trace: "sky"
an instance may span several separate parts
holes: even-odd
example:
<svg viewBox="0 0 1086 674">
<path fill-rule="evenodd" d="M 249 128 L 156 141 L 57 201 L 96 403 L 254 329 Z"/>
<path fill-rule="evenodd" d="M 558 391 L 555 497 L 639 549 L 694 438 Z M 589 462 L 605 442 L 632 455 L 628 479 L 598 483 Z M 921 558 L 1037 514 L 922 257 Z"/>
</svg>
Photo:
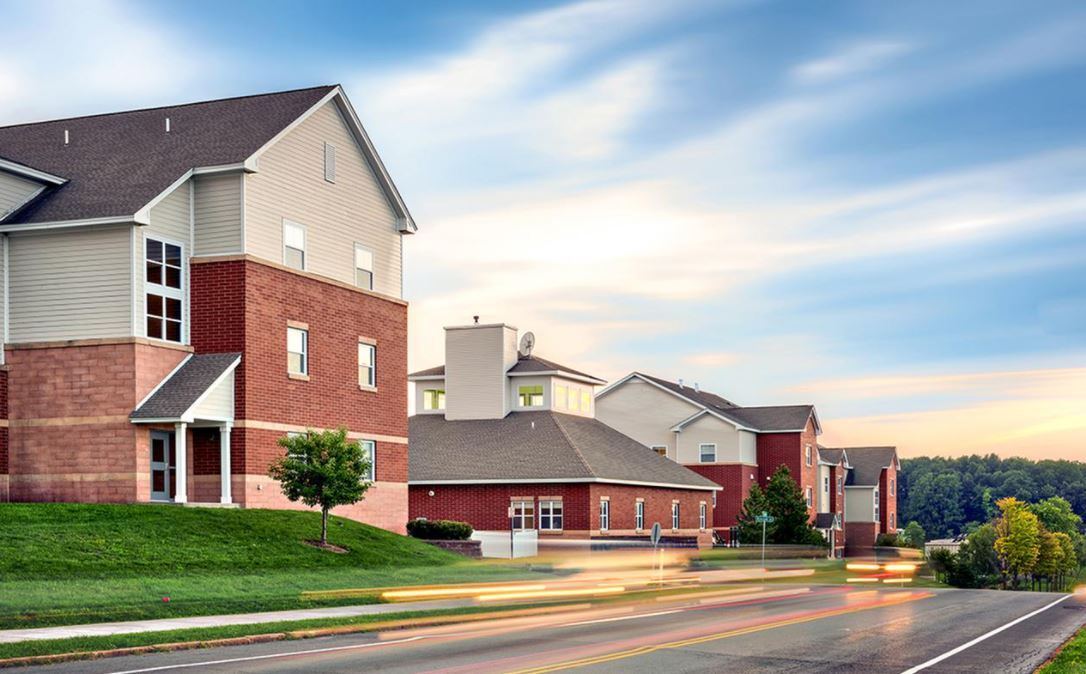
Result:
<svg viewBox="0 0 1086 674">
<path fill-rule="evenodd" d="M 597 0 L 566 2 L 128 2 L 124 0 L 0 2 L 0 124 L 336 83 L 342 83 L 420 227 L 406 244 L 405 294 L 410 303 L 410 369 L 441 363 L 444 325 L 467 323 L 473 314 L 535 332 L 538 354 L 612 380 L 634 370 L 687 381 L 746 405 L 815 403 L 828 445 L 895 444 L 903 455 L 983 453 L 1086 460 L 1086 39 L 1086 7 L 1077 2 L 828 2 Z"/>
</svg>

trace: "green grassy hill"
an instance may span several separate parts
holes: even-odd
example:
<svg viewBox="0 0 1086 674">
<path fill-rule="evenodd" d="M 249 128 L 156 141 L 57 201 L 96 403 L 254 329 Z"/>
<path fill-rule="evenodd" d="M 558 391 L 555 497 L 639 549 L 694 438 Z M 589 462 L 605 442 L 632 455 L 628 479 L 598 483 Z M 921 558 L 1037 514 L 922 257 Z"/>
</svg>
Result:
<svg viewBox="0 0 1086 674">
<path fill-rule="evenodd" d="M 464 560 L 425 543 L 343 518 L 331 518 L 328 540 L 350 552 L 342 555 L 316 549 L 303 541 L 320 538 L 320 513 L 276 510 L 190 508 L 158 505 L 9 504 L 0 504 L 0 579 L 36 580 L 189 574 L 233 574 L 347 568 L 380 569 L 445 565 Z"/>
</svg>

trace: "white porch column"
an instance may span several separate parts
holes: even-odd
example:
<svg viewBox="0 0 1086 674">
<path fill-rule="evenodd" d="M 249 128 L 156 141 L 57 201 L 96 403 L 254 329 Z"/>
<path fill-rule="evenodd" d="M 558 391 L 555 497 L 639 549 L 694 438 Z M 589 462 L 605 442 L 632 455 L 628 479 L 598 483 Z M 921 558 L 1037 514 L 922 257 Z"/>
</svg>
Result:
<svg viewBox="0 0 1086 674">
<path fill-rule="evenodd" d="M 231 479 L 231 436 L 232 424 L 226 423 L 220 427 L 220 466 L 221 488 L 221 504 L 232 504 Z"/>
<path fill-rule="evenodd" d="M 187 424 L 182 422 L 175 424 L 174 458 L 176 477 L 174 503 L 186 504 L 188 500 L 187 487 Z"/>
</svg>

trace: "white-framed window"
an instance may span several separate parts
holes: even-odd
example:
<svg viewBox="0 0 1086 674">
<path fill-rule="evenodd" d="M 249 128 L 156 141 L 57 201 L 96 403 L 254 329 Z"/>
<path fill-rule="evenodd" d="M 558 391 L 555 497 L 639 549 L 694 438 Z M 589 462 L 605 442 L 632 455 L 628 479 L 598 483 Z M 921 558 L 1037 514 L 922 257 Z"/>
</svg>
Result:
<svg viewBox="0 0 1086 674">
<path fill-rule="evenodd" d="M 717 507 L 717 491 L 715 490 L 711 492 L 711 499 L 712 505 L 714 509 Z"/>
<path fill-rule="evenodd" d="M 894 496 L 895 494 L 895 480 L 891 478 L 889 486 L 889 492 L 890 496 Z"/>
<path fill-rule="evenodd" d="M 423 404 L 424 410 L 430 411 L 445 410 L 445 390 L 441 389 L 428 389 L 423 391 Z"/>
<path fill-rule="evenodd" d="M 372 251 L 360 244 L 355 243 L 354 249 L 355 285 L 361 288 L 372 290 L 374 286 L 373 257 Z"/>
<path fill-rule="evenodd" d="M 306 461 L 305 455 L 294 452 L 288 450 L 287 455 L 291 458 L 295 460 Z M 292 439 L 304 436 L 307 433 L 296 431 L 289 431 L 285 433 L 287 437 Z"/>
<path fill-rule="evenodd" d="M 671 510 L 672 520 L 672 529 L 677 531 L 680 527 L 680 504 L 673 501 Z"/>
<path fill-rule="evenodd" d="M 843 490 L 843 476 L 838 476 L 837 479 L 837 494 L 841 494 Z"/>
<path fill-rule="evenodd" d="M 299 375 L 308 375 L 309 358 L 308 353 L 308 329 L 287 326 L 287 355 L 288 373 Z"/>
<path fill-rule="evenodd" d="M 699 461 L 702 463 L 714 463 L 717 459 L 717 445 L 714 443 L 703 443 L 699 445 Z"/>
<path fill-rule="evenodd" d="M 667 451 L 668 449 L 666 445 L 654 445 L 650 448 L 659 455 L 667 458 Z"/>
<path fill-rule="evenodd" d="M 369 387 L 376 387 L 376 346 L 362 341 L 358 342 L 358 382 L 360 386 Z"/>
<path fill-rule="evenodd" d="M 811 466 L 813 462 L 813 453 L 811 445 L 805 445 L 805 461 L 807 466 Z"/>
<path fill-rule="evenodd" d="M 144 280 L 146 337 L 180 343 L 184 341 L 184 322 L 183 305 L 185 298 L 184 250 L 183 246 L 152 238 L 145 238 L 145 275 Z"/>
<path fill-rule="evenodd" d="M 639 531 L 644 529 L 644 512 L 645 506 L 644 501 L 635 501 L 635 529 Z"/>
<path fill-rule="evenodd" d="M 563 529 L 563 500 L 539 500 L 539 528 L 542 530 L 555 531 L 559 531 Z"/>
<path fill-rule="evenodd" d="M 364 478 L 369 481 L 375 481 L 376 477 L 376 465 L 377 461 L 376 444 L 374 440 L 359 440 L 358 442 L 362 450 L 365 457 L 370 461 L 370 465 L 368 473 Z"/>
<path fill-rule="evenodd" d="M 830 478 L 828 475 L 824 477 L 824 482 L 823 484 L 824 492 L 828 494 L 830 491 Z"/>
<path fill-rule="evenodd" d="M 518 389 L 518 398 L 520 407 L 526 408 L 539 407 L 543 407 L 544 385 L 531 385 L 529 386 L 520 386 Z"/>
<path fill-rule="evenodd" d="M 581 403 L 580 408 L 582 412 L 586 413 L 590 413 L 591 409 L 592 399 L 592 394 L 587 390 L 581 390 Z"/>
<path fill-rule="evenodd" d="M 705 502 L 699 502 L 699 529 L 703 530 L 706 529 L 707 523 L 707 506 Z"/>
<path fill-rule="evenodd" d="M 579 406 L 580 401 L 579 390 L 571 387 L 569 391 L 567 402 L 567 408 L 571 411 L 579 411 L 580 405 Z"/>
<path fill-rule="evenodd" d="M 813 489 L 808 485 L 805 489 L 805 497 L 806 505 L 809 509 L 812 505 L 813 501 Z"/>
<path fill-rule="evenodd" d="M 600 518 L 600 530 L 605 531 L 609 529 L 609 500 L 601 499 L 599 512 Z"/>
<path fill-rule="evenodd" d="M 306 229 L 304 225 L 283 218 L 283 264 L 294 269 L 305 270 L 307 262 L 306 257 Z"/>
<path fill-rule="evenodd" d="M 336 177 L 336 147 L 330 143 L 324 142 L 324 177 L 327 182 L 335 183 Z"/>
<path fill-rule="evenodd" d="M 513 514 L 512 528 L 516 530 L 529 530 L 534 528 L 534 503 L 530 500 L 515 500 L 510 503 Z"/>
<path fill-rule="evenodd" d="M 879 489 L 876 487 L 873 491 L 875 521 L 877 522 L 881 520 L 881 516 L 880 499 Z"/>
<path fill-rule="evenodd" d="M 556 385 L 554 388 L 554 394 L 555 398 L 554 405 L 554 409 L 563 409 L 567 407 L 567 403 L 569 388 L 563 385 Z"/>
</svg>

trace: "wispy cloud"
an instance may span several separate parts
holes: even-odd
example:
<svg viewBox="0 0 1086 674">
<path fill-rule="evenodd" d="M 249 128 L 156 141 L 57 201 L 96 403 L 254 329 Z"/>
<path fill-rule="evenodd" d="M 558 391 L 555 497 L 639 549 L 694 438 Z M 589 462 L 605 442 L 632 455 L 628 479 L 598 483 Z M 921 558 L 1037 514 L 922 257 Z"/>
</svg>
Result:
<svg viewBox="0 0 1086 674">
<path fill-rule="evenodd" d="M 851 45 L 827 56 L 799 64 L 792 69 L 792 76 L 798 81 L 805 84 L 822 83 L 876 70 L 894 59 L 911 51 L 915 47 L 903 41 L 870 41 Z"/>
</svg>

